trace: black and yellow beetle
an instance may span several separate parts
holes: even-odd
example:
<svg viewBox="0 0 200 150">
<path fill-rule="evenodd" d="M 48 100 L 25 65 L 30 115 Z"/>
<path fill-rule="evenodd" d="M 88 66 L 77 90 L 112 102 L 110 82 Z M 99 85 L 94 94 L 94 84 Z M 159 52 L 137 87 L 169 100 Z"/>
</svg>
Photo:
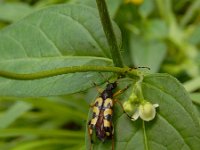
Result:
<svg viewBox="0 0 200 150">
<path fill-rule="evenodd" d="M 117 93 L 112 92 L 116 89 L 117 85 L 117 83 L 115 80 L 115 82 L 107 84 L 106 89 L 101 92 L 99 97 L 96 98 L 95 102 L 91 106 L 93 110 L 93 115 L 91 120 L 89 121 L 88 126 L 88 131 L 90 139 L 90 149 L 92 149 L 92 136 L 94 129 L 96 133 L 95 133 L 99 140 L 103 141 L 104 143 L 105 139 L 112 139 L 112 150 L 114 149 L 114 141 L 113 137 L 114 131 L 112 120 L 113 112 L 113 106 L 115 102 L 118 102 L 121 106 L 123 108 L 122 104 L 114 98 L 118 95 L 125 91 L 128 87 L 125 88 L 116 92 Z M 131 117 L 127 115 L 129 114 L 126 115 L 129 117 Z M 123 110 L 125 113 L 124 109 Z"/>
</svg>

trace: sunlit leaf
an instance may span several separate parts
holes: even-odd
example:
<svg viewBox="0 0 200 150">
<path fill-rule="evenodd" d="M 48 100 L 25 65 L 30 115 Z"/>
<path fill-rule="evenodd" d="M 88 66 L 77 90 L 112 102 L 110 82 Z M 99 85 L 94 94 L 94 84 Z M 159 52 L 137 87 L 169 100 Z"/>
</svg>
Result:
<svg viewBox="0 0 200 150">
<path fill-rule="evenodd" d="M 97 11 L 90 7 L 84 5 L 72 4 L 60 5 L 44 9 L 33 14 L 1 31 L 0 34 L 0 66 L 1 70 L 11 71 L 18 73 L 29 73 L 57 68 L 67 66 L 98 65 L 107 66 L 113 65 L 110 56 L 109 49 Z M 76 73 L 72 74 L 62 75 L 45 79 L 29 81 L 18 81 L 0 78 L 0 95 L 25 96 L 40 96 L 59 95 L 72 93 L 84 90 L 92 86 L 91 81 L 99 82 L 103 78 L 98 78 L 99 74 L 97 73 Z M 118 41 L 120 47 L 121 44 L 120 32 L 115 24 L 113 23 Z"/>
</svg>

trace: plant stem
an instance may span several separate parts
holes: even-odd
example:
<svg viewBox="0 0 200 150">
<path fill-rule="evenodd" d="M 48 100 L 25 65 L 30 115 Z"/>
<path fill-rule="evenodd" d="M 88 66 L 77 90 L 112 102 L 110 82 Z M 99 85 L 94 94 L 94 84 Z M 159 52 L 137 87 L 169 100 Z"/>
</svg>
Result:
<svg viewBox="0 0 200 150">
<path fill-rule="evenodd" d="M 142 119 L 143 134 L 144 136 L 145 150 L 149 150 L 148 145 L 146 132 L 144 119 L 143 121 Z"/>
<path fill-rule="evenodd" d="M 131 77 L 139 77 L 141 76 L 139 71 L 135 69 L 125 68 L 114 67 L 102 66 L 75 66 L 71 67 L 67 67 L 59 68 L 51 70 L 43 71 L 34 73 L 26 74 L 21 74 L 4 71 L 1 71 L 0 69 L 0 77 L 3 77 L 11 79 L 20 80 L 31 80 L 38 79 L 55 76 L 69 73 L 84 72 L 115 72 L 121 74 L 126 74 L 130 76 Z"/>
<path fill-rule="evenodd" d="M 142 86 L 141 88 L 143 80 L 143 75 L 142 74 L 138 77 L 140 77 L 138 81 L 136 82 L 135 87 L 135 92 L 138 99 L 141 104 L 144 100 L 143 92 L 142 91 Z"/>
<path fill-rule="evenodd" d="M 119 47 L 118 46 L 116 37 L 114 33 L 110 17 L 108 13 L 107 7 L 105 1 L 106 0 L 96 0 L 96 1 L 98 8 L 101 21 L 106 37 L 110 48 L 110 52 L 113 60 L 114 65 L 117 67 L 123 67 L 123 63 L 121 54 L 120 53 Z"/>
</svg>

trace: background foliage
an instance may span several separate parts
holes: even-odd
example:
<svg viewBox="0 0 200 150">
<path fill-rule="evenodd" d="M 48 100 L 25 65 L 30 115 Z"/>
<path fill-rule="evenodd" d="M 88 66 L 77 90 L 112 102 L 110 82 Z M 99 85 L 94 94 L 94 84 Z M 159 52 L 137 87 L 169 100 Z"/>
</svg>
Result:
<svg viewBox="0 0 200 150">
<path fill-rule="evenodd" d="M 96 10 L 96 4 L 94 0 L 5 0 L 0 3 L 0 56 L 0 63 L 1 69 L 19 72 L 31 72 L 58 67 L 76 65 L 87 65 L 91 64 L 100 65 L 112 65 L 106 42 Z M 72 149 L 85 149 L 85 126 L 87 119 L 89 109 L 88 104 L 96 98 L 97 94 L 95 89 L 86 90 L 90 86 L 92 82 L 101 83 L 104 79 L 97 73 L 89 73 L 82 78 L 83 74 L 79 73 L 72 78 L 76 81 L 69 85 L 64 85 L 71 80 L 70 75 L 54 77 L 49 79 L 42 79 L 37 82 L 27 81 L 16 81 L 0 79 L 0 139 L 0 149 L 5 150 L 20 150 L 43 149 L 47 150 Z M 200 9 L 200 0 L 185 0 L 181 1 L 175 0 L 107 0 L 109 11 L 111 16 L 119 26 L 122 33 L 122 46 L 121 50 L 124 60 L 128 66 L 146 66 L 150 67 L 152 73 L 163 72 L 168 73 L 174 76 L 181 82 L 189 93 L 196 110 L 200 113 L 200 74 L 199 70 L 200 62 Z M 158 102 L 160 105 L 160 111 L 156 120 L 153 120 L 154 126 L 148 122 L 146 130 L 151 149 L 198 149 L 199 145 L 198 140 L 186 138 L 194 134 L 200 137 L 199 130 L 196 126 L 199 122 L 193 112 L 193 107 L 187 93 L 177 81 L 167 75 L 150 76 L 146 78 L 143 85 L 145 97 L 154 103 Z M 116 137 L 118 149 L 127 145 L 127 149 L 133 145 L 138 145 L 138 149 L 144 149 L 142 124 L 141 120 L 135 124 L 126 124 L 128 133 L 122 129 L 124 126 L 123 122 L 127 119 L 116 105 L 117 112 L 114 120 L 116 123 Z M 173 137 L 179 140 L 170 146 L 171 138 L 167 136 L 165 139 L 159 138 L 159 132 L 163 132 L 167 135 L 174 133 Z M 115 31 L 118 38 L 119 46 L 121 38 L 119 30 L 115 26 Z M 56 15 L 59 13 L 73 17 L 72 20 Z M 66 3 L 68 5 L 49 7 L 59 3 Z M 25 53 L 20 50 L 23 48 L 31 50 Z M 132 137 L 128 144 L 124 142 L 131 137 Z M 65 94 L 83 91 L 75 94 L 65 95 Z M 181 125 L 184 123 L 188 129 L 183 131 L 185 127 Z M 84 21 L 92 17 L 89 22 Z M 20 87 L 25 89 L 19 92 Z M 24 43 L 28 45 L 21 45 L 18 43 Z M 78 8 L 74 5 L 81 4 Z M 14 53 L 19 50 L 22 53 Z M 24 58 L 19 60 L 12 58 Z M 109 143 L 102 146 L 109 146 Z M 2 51 L 5 47 L 7 51 Z M 177 92 L 181 88 L 181 93 Z M 29 91 L 34 87 L 35 90 Z"/>
</svg>

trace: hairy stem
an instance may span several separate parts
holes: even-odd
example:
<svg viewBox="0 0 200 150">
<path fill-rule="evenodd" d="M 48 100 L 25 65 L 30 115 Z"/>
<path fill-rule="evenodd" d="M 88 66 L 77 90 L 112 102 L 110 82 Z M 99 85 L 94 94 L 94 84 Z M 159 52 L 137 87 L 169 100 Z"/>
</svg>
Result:
<svg viewBox="0 0 200 150">
<path fill-rule="evenodd" d="M 121 74 L 126 74 L 132 77 L 138 77 L 140 76 L 140 72 L 139 71 L 135 69 L 125 68 L 114 67 L 102 66 L 74 66 L 72 67 L 67 67 L 59 68 L 51 70 L 43 71 L 34 73 L 26 74 L 21 74 L 4 71 L 1 71 L 0 69 L 0 77 L 3 77 L 18 80 L 31 80 L 38 79 L 55 76 L 69 73 L 82 72 L 113 72 Z"/>
<path fill-rule="evenodd" d="M 110 48 L 110 52 L 113 60 L 114 65 L 117 67 L 123 67 L 123 63 L 121 54 L 120 53 L 119 47 L 118 46 L 116 37 L 114 33 L 110 17 L 108 13 L 107 7 L 105 1 L 106 0 L 96 0 L 97 5 L 98 7 L 99 13 L 101 20 L 102 25 L 108 42 Z"/>
</svg>

